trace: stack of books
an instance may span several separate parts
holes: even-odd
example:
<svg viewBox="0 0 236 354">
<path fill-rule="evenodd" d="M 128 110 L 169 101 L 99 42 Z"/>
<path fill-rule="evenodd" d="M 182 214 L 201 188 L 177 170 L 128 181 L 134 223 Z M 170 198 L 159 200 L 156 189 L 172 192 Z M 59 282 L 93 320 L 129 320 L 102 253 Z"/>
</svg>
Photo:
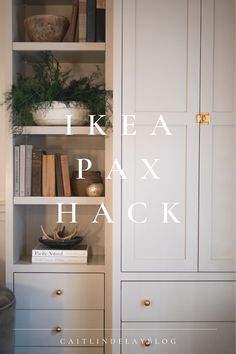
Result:
<svg viewBox="0 0 236 354">
<path fill-rule="evenodd" d="M 54 154 L 48 154 L 41 149 L 34 149 L 32 145 L 21 145 L 19 146 L 15 146 L 14 183 L 14 192 L 15 196 L 46 196 L 44 197 L 53 196 L 62 196 L 71 197 L 71 190 L 68 155 Z"/>
<path fill-rule="evenodd" d="M 70 26 L 66 36 L 65 41 L 72 42 L 76 41 L 83 42 L 105 42 L 105 16 L 106 0 L 73 0 L 72 7 L 72 13 L 70 21 Z"/>
<path fill-rule="evenodd" d="M 70 263 L 83 264 L 87 264 L 88 260 L 88 246 L 86 245 L 78 245 L 76 246 L 72 249 L 51 249 L 45 245 L 39 244 L 32 250 L 32 263 Z"/>
</svg>

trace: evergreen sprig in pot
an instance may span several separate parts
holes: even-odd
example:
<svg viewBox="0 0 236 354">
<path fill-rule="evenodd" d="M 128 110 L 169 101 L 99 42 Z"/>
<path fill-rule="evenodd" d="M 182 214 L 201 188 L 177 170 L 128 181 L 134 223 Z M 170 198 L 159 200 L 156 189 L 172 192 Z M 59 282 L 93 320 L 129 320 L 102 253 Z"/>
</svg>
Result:
<svg viewBox="0 0 236 354">
<path fill-rule="evenodd" d="M 76 80 L 71 78 L 70 71 L 63 71 L 59 62 L 50 52 L 40 52 L 30 64 L 32 68 L 32 75 L 17 74 L 16 82 L 12 87 L 10 91 L 5 94 L 5 102 L 10 112 L 11 123 L 13 133 L 18 133 L 22 131 L 23 127 L 35 125 L 67 125 L 66 115 L 72 115 L 72 125 L 89 125 L 89 114 L 93 114 L 97 116 L 105 114 L 110 105 L 111 91 L 105 90 L 104 85 L 98 83 L 101 75 L 99 68 L 91 75 Z M 106 127 L 110 126 L 109 114 L 103 119 L 99 119 L 99 124 Z"/>
</svg>

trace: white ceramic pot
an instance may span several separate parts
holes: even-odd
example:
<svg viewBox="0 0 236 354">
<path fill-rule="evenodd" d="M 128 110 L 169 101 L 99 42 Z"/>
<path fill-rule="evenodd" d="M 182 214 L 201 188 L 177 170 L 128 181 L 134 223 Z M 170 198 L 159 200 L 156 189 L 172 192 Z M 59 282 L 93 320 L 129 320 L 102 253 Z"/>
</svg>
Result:
<svg viewBox="0 0 236 354">
<path fill-rule="evenodd" d="M 76 107 L 72 101 L 68 108 L 64 103 L 60 102 L 54 101 L 50 107 L 45 109 L 46 108 L 39 109 L 32 112 L 33 118 L 36 125 L 43 126 L 67 126 L 67 115 L 72 115 L 71 122 L 72 125 L 83 126 L 89 124 L 89 110 L 82 105 Z"/>
</svg>

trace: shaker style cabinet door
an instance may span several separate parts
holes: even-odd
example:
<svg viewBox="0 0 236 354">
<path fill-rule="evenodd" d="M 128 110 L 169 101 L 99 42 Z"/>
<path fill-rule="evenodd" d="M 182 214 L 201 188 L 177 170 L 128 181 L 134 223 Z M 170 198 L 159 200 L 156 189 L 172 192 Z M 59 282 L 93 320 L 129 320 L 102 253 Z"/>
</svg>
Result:
<svg viewBox="0 0 236 354">
<path fill-rule="evenodd" d="M 202 33 L 201 108 L 201 112 L 210 112 L 211 122 L 205 126 L 201 125 L 200 140 L 200 235 L 200 271 L 235 271 L 236 239 L 236 211 L 235 207 L 236 197 L 236 143 L 235 110 L 235 0 L 203 0 L 202 11 Z"/>
<path fill-rule="evenodd" d="M 127 129 L 129 134 L 136 130 L 136 135 L 122 135 L 122 166 L 127 178 L 122 180 L 122 271 L 197 271 L 198 205 L 198 164 L 199 128 L 195 118 L 199 110 L 200 46 L 200 0 L 131 0 L 123 2 L 123 103 L 122 110 L 123 114 L 135 115 L 135 126 Z M 161 114 L 167 126 L 163 129 L 163 121 L 158 119 Z M 156 174 L 147 171 L 147 162 Z M 161 127 L 154 129 L 157 122 Z M 129 116 L 128 123 L 133 120 Z"/>
</svg>

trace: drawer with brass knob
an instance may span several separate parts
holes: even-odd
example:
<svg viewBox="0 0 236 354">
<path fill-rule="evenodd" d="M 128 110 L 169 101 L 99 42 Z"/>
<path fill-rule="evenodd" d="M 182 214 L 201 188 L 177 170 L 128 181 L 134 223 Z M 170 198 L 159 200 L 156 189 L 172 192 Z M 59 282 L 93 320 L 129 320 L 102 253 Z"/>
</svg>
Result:
<svg viewBox="0 0 236 354">
<path fill-rule="evenodd" d="M 144 353 L 155 354 L 200 354 L 234 354 L 235 323 L 231 322 L 178 322 L 172 323 L 168 322 L 164 323 L 152 322 L 148 323 L 140 322 L 128 322 L 122 324 L 122 354 L 140 354 Z"/>
<path fill-rule="evenodd" d="M 67 347 L 46 347 L 48 348 L 42 347 L 16 347 L 15 352 L 15 354 L 66 354 L 104 354 L 104 348 L 102 347 L 92 347 L 88 348 L 84 347 L 73 347 L 75 348 Z"/>
<path fill-rule="evenodd" d="M 104 311 L 102 310 L 95 311 L 91 310 L 75 310 L 71 311 L 61 310 L 16 310 L 16 346 L 42 346 L 42 342 L 45 347 L 56 346 L 67 346 L 71 347 L 75 346 L 79 347 L 94 346 L 103 346 L 102 338 L 104 337 Z M 85 338 L 85 342 L 81 340 Z"/>
<path fill-rule="evenodd" d="M 150 282 L 147 281 L 133 282 L 126 281 L 122 283 L 122 321 L 155 321 L 159 322 L 190 321 L 235 321 L 234 301 L 235 293 L 235 283 L 231 282 L 219 281 L 215 282 L 191 281 L 160 282 L 156 281 Z"/>
<path fill-rule="evenodd" d="M 14 276 L 14 287 L 17 300 L 17 309 L 62 309 L 66 310 L 75 309 L 90 309 L 97 310 L 104 309 L 104 274 L 92 274 L 75 273 L 71 274 L 55 273 L 16 273 Z M 92 290 L 96 288 L 96 292 Z"/>
</svg>

